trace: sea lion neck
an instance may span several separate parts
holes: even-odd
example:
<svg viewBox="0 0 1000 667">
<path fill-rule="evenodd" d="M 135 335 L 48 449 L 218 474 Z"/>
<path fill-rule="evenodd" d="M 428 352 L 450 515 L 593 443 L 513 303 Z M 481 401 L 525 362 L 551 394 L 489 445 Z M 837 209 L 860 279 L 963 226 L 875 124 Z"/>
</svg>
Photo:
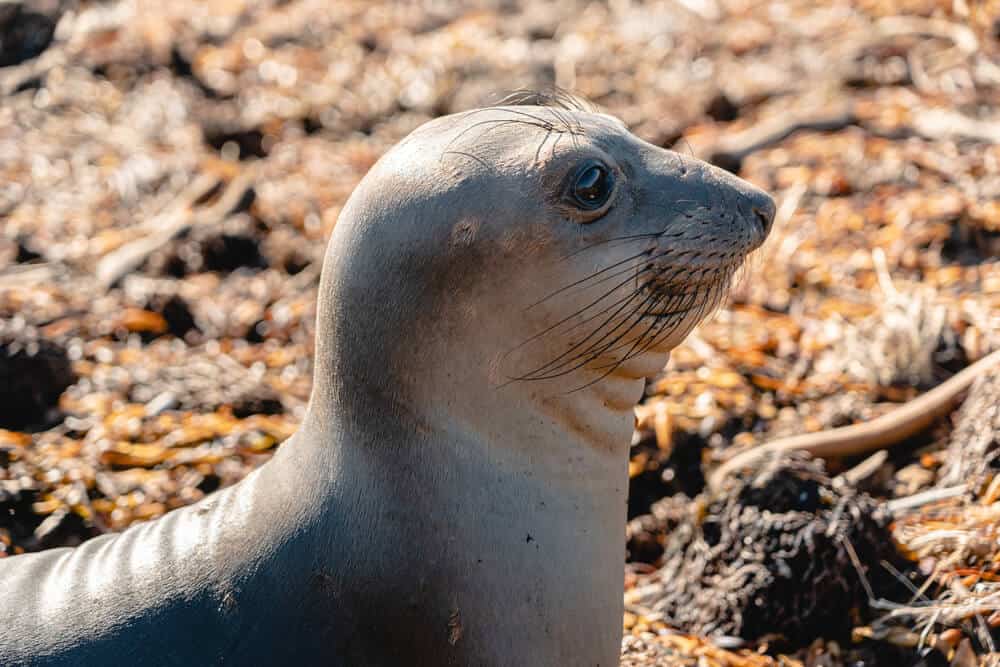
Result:
<svg viewBox="0 0 1000 667">
<path fill-rule="evenodd" d="M 641 397 L 647 369 L 626 364 L 612 372 L 582 369 L 571 377 L 535 381 L 511 378 L 504 367 L 526 330 L 515 321 L 487 317 L 484 311 L 490 309 L 489 284 L 473 289 L 449 291 L 444 288 L 429 296 L 419 288 L 419 276 L 407 279 L 390 270 L 387 276 L 376 260 L 366 261 L 358 248 L 336 236 L 331 241 L 320 289 L 313 393 L 302 430 L 325 435 L 301 439 L 321 457 L 338 457 L 337 449 L 348 448 L 387 452 L 398 460 L 426 458 L 429 450 L 463 446 L 465 450 L 446 453 L 456 457 L 491 454 L 483 465 L 496 466 L 503 460 L 510 469 L 522 471 L 541 464 L 558 470 L 567 457 L 593 456 L 616 475 L 625 463 L 633 421 L 632 408 Z M 653 364 L 665 365 L 666 354 L 659 354 Z M 347 238 L 348 233 L 349 222 L 340 229 Z"/>
</svg>

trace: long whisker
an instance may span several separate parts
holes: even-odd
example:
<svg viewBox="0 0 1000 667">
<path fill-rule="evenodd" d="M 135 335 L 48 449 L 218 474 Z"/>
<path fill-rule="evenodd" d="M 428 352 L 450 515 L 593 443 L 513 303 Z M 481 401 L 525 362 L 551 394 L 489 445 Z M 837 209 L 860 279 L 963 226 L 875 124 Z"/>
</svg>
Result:
<svg viewBox="0 0 1000 667">
<path fill-rule="evenodd" d="M 573 346 L 545 364 L 535 369 L 518 379 L 540 379 L 533 376 L 546 371 L 553 366 L 559 367 L 576 359 L 579 355 L 575 356 L 567 362 L 559 363 L 563 358 L 579 349 L 583 345 L 592 337 L 597 334 L 619 315 L 629 304 L 633 299 L 641 295 L 639 291 L 634 291 L 620 306 L 599 325 L 593 328 L 589 334 Z M 626 316 L 622 321 L 608 332 L 594 344 L 599 344 L 602 340 L 619 328 L 631 316 Z M 649 295 L 643 298 L 643 304 L 650 299 Z M 592 349 L 593 345 L 587 349 Z"/>
<path fill-rule="evenodd" d="M 696 307 L 695 301 L 701 294 L 699 291 L 681 296 L 688 296 L 687 305 L 675 308 L 672 307 L 664 312 L 655 314 L 656 321 L 665 325 L 669 323 L 677 324 L 691 313 Z M 634 342 L 638 344 L 642 344 L 642 339 L 648 332 L 632 340 L 625 341 L 620 345 L 605 351 L 604 354 L 622 349 L 630 346 Z M 667 302 L 672 305 L 675 298 L 671 297 Z M 598 366 L 594 368 L 600 368 L 603 366 Z M 619 360 L 619 363 L 624 360 Z"/>
<path fill-rule="evenodd" d="M 649 250 L 645 250 L 636 254 L 614 263 L 587 276 L 570 284 L 558 289 L 547 296 L 527 306 L 524 310 L 529 310 L 568 290 L 587 282 L 596 277 L 645 255 L 649 253 Z"/>
<path fill-rule="evenodd" d="M 448 150 L 443 152 L 442 159 L 446 155 L 457 155 L 465 157 L 473 160 L 479 163 L 486 168 L 490 170 L 490 165 L 486 163 L 483 159 L 476 156 L 467 152 L 459 151 Z"/>
<path fill-rule="evenodd" d="M 553 129 L 547 131 L 544 137 L 543 137 L 536 150 L 534 159 L 534 163 L 538 164 L 540 160 L 540 155 L 543 148 L 545 144 L 554 131 L 556 131 L 553 127 Z"/>
<path fill-rule="evenodd" d="M 634 347 L 630 350 L 618 361 L 618 366 L 629 360 L 646 352 L 675 331 L 678 325 L 691 315 L 696 308 L 700 308 L 704 305 L 695 303 L 703 294 L 699 291 L 688 293 L 684 306 L 670 311 L 662 318 L 663 326 L 643 343 L 641 340 L 636 340 L 642 347 Z M 695 315 L 696 319 L 701 317 L 700 312 Z"/>
<path fill-rule="evenodd" d="M 615 363 L 605 372 L 599 376 L 567 393 L 571 393 L 585 389 L 603 380 L 616 371 L 621 365 L 627 361 L 630 358 L 627 354 L 625 357 Z M 650 330 L 659 324 L 655 321 L 650 326 L 636 341 L 640 340 L 647 335 Z"/>
<path fill-rule="evenodd" d="M 605 246 L 618 241 L 628 242 L 660 237 L 664 232 L 653 232 L 651 233 L 638 234 L 614 237 L 589 244 L 562 257 L 560 261 L 565 261 L 588 250 L 598 247 Z"/>
<path fill-rule="evenodd" d="M 648 295 L 645 299 L 636 306 L 631 313 L 603 336 L 591 344 L 587 348 L 568 359 L 559 363 L 561 358 L 578 350 L 591 337 L 605 326 L 620 313 L 620 309 L 593 331 L 583 340 L 547 364 L 529 373 L 527 379 L 541 379 L 536 376 L 553 366 L 557 369 L 584 357 L 589 357 L 583 363 L 573 368 L 574 370 L 605 354 L 614 349 L 618 349 L 615 345 L 632 330 L 639 320 L 652 314 L 652 308 L 658 304 L 664 306 L 664 295 Z M 626 331 L 616 337 L 599 350 L 597 348 L 612 334 L 630 319 L 648 303 L 649 305 L 637 321 L 632 323 Z M 687 297 L 687 301 L 691 302 L 698 296 L 699 292 L 669 295 L 665 303 L 672 306 L 674 301 Z M 685 314 L 691 308 L 686 306 L 676 311 L 658 314 L 657 319 L 674 317 Z M 650 285 L 651 281 L 636 290 L 636 294 Z M 633 341 L 629 341 L 619 347 L 625 347 Z"/>
<path fill-rule="evenodd" d="M 519 119 L 489 119 L 473 123 L 454 136 L 445 147 L 445 150 L 449 150 L 454 143 L 476 128 L 485 125 L 493 126 L 475 138 L 477 142 L 489 131 L 505 125 L 516 124 L 531 126 L 546 131 L 551 131 L 555 128 L 551 123 L 539 122 L 538 123 Z"/>
<path fill-rule="evenodd" d="M 554 372 L 544 376 L 540 376 L 525 378 L 531 380 L 539 380 L 550 379 L 564 376 L 577 370 L 585 366 L 592 361 L 604 354 L 603 350 L 587 357 L 587 358 L 566 370 L 558 372 Z M 608 345 L 613 345 L 622 337 L 627 335 L 646 317 L 651 313 L 651 309 L 655 306 L 655 301 L 645 307 L 643 311 L 628 328 L 627 330 Z M 608 375 L 606 374 L 597 379 L 602 379 Z M 655 320 L 652 326 L 655 326 L 656 322 Z M 636 314 L 634 312 L 629 317 Z M 626 322 L 630 318 L 626 318 Z"/>
<path fill-rule="evenodd" d="M 597 281 L 586 285 L 582 284 L 618 265 L 612 265 L 593 274 L 575 283 L 563 287 L 540 300 L 528 306 L 526 310 L 534 307 L 558 295 L 577 287 L 581 289 L 588 289 L 629 272 L 633 270 L 633 266 L 621 269 Z M 695 251 L 687 250 L 666 249 L 654 255 L 649 256 L 646 260 L 647 263 L 654 262 L 668 256 L 678 258 L 695 253 Z M 668 278 L 673 279 L 685 269 L 678 267 Z M 623 261 L 634 260 L 649 250 L 629 258 Z"/>
<path fill-rule="evenodd" d="M 594 350 L 598 343 L 593 344 L 586 350 L 575 357 L 556 366 L 558 370 L 577 358 L 588 356 L 585 360 L 564 371 L 549 373 L 543 376 L 535 374 L 524 379 L 548 379 L 561 376 L 577 370 L 593 360 L 610 352 L 627 347 L 630 349 L 621 358 L 610 364 L 596 366 L 595 369 L 609 368 L 608 372 L 601 375 L 594 382 L 601 380 L 630 359 L 640 355 L 669 336 L 679 324 L 689 317 L 692 312 L 696 311 L 694 319 L 699 322 L 709 308 L 716 307 L 720 302 L 719 296 L 724 294 L 726 285 L 732 274 L 732 267 L 725 267 L 723 276 L 716 284 L 709 288 L 707 294 L 702 290 L 679 294 L 670 295 L 664 303 L 661 299 L 660 306 L 670 306 L 669 312 L 657 314 L 656 318 L 642 333 L 620 345 L 615 344 L 629 334 L 642 319 L 652 314 L 652 309 L 656 304 L 648 305 L 638 319 L 623 333 L 599 350 Z M 685 304 L 680 308 L 674 308 L 674 304 L 679 301 Z M 573 391 L 590 386 L 592 381 Z M 710 269 L 702 269 L 699 274 L 703 275 Z M 704 297 L 698 305 L 694 303 L 700 297 Z M 612 332 L 621 326 L 620 322 Z M 643 303 L 633 313 L 637 312 Z"/>
<path fill-rule="evenodd" d="M 533 335 L 513 348 L 506 354 L 505 358 L 517 350 L 549 333 L 595 306 L 612 294 L 639 277 L 645 270 L 636 272 L 635 276 L 631 276 L 620 282 L 588 304 L 541 331 Z M 639 290 L 635 290 L 570 327 L 565 334 L 597 318 L 619 305 L 635 297 Z M 630 271 L 634 270 L 638 267 L 632 267 Z"/>
</svg>

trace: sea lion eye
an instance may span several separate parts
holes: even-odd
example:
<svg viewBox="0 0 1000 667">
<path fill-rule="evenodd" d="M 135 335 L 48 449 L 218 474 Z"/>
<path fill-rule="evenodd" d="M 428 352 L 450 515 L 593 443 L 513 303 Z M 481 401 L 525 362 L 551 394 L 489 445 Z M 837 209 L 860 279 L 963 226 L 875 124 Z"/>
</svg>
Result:
<svg viewBox="0 0 1000 667">
<path fill-rule="evenodd" d="M 570 194 L 574 204 L 583 210 L 592 211 L 599 209 L 605 204 L 613 191 L 614 179 L 609 169 L 601 163 L 595 162 L 589 162 L 578 171 L 572 183 Z"/>
</svg>

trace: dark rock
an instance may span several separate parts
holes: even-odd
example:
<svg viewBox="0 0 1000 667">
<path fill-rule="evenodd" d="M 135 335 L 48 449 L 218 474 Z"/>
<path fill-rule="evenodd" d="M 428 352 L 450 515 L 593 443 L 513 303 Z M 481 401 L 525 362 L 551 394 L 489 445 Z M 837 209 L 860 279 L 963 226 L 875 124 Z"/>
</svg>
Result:
<svg viewBox="0 0 1000 667">
<path fill-rule="evenodd" d="M 208 271 L 228 273 L 241 268 L 260 269 L 269 267 L 269 261 L 262 252 L 262 233 L 247 215 L 237 215 L 227 221 L 224 225 L 192 230 L 189 234 L 175 240 L 151 256 L 144 270 L 149 274 L 182 278 L 189 275 Z"/>
<path fill-rule="evenodd" d="M 173 335 L 182 339 L 188 332 L 197 329 L 194 317 L 188 304 L 182 297 L 175 295 L 156 294 L 146 303 L 145 308 L 163 316 L 167 323 L 168 331 Z"/>
<path fill-rule="evenodd" d="M 20 3 L 3 3 L 0 8 L 0 67 L 17 65 L 40 55 L 50 45 L 55 31 L 56 21 L 53 17 L 29 10 Z"/>
<path fill-rule="evenodd" d="M 0 429 L 21 430 L 42 425 L 49 420 L 50 412 L 57 407 L 59 397 L 65 389 L 76 381 L 66 349 L 58 343 L 39 337 L 33 329 L 23 328 L 15 331 L 0 330 Z"/>
<path fill-rule="evenodd" d="M 31 247 L 29 239 L 19 239 L 17 243 L 17 252 L 14 260 L 18 263 L 27 263 L 38 260 L 43 259 L 43 255 Z"/>
<path fill-rule="evenodd" d="M 210 271 L 229 272 L 242 267 L 257 268 L 263 268 L 267 266 L 267 262 L 261 254 L 258 240 L 250 236 L 229 234 L 221 234 L 207 238 L 202 244 L 204 268 Z"/>
<path fill-rule="evenodd" d="M 7 493 L 0 489 L 0 528 L 7 532 L 16 544 L 31 546 L 33 542 L 34 531 L 44 518 L 36 514 L 33 509 L 33 504 L 39 500 L 39 493 L 34 490 L 21 490 L 11 493 Z"/>
<path fill-rule="evenodd" d="M 284 408 L 277 393 L 265 385 L 257 385 L 238 394 L 231 399 L 231 406 L 234 416 L 242 418 L 257 414 L 279 414 L 283 412 Z"/>
<path fill-rule="evenodd" d="M 226 144 L 232 143 L 238 150 L 238 158 L 242 160 L 254 157 L 258 158 L 265 157 L 268 152 L 265 148 L 264 134 L 259 129 L 237 130 L 228 131 L 216 128 L 211 130 L 205 129 L 205 142 L 217 150 L 221 150 Z"/>
<path fill-rule="evenodd" d="M 724 93 L 718 92 L 706 105 L 705 112 L 709 117 L 718 122 L 730 122 L 737 119 L 739 115 L 739 109 Z"/>
</svg>

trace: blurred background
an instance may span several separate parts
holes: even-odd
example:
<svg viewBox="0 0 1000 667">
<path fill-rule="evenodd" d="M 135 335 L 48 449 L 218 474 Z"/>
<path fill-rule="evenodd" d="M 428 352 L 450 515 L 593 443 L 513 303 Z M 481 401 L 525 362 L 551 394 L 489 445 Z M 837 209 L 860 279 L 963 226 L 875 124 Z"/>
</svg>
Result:
<svg viewBox="0 0 1000 667">
<path fill-rule="evenodd" d="M 350 191 L 385 150 L 429 118 L 493 103 L 513 90 L 561 88 L 615 115 L 646 141 L 715 162 L 773 193 L 779 205 L 776 227 L 724 309 L 688 340 L 639 406 L 631 459 L 623 665 L 783 665 L 998 665 L 1000 637 L 1000 373 L 981 378 L 961 409 L 890 452 L 865 461 L 774 460 L 764 475 L 738 478 L 722 494 L 705 494 L 705 473 L 723 460 L 774 437 L 835 427 L 881 415 L 1000 347 L 1000 6 L 998 0 L 758 0 L 391 2 L 295 0 L 2 0 L 0 4 L 0 556 L 72 544 L 164 514 L 244 477 L 294 432 L 309 394 L 315 294 L 324 244 Z"/>
</svg>

